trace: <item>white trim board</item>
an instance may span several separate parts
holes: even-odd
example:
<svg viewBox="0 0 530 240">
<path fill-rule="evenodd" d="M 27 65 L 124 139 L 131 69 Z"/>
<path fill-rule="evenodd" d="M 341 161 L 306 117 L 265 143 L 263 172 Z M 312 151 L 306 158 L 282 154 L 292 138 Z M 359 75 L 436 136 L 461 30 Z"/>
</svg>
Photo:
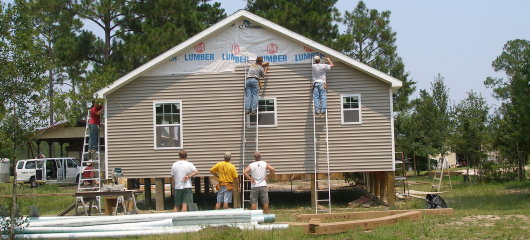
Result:
<svg viewBox="0 0 530 240">
<path fill-rule="evenodd" d="M 402 86 L 402 82 L 395 78 L 369 66 L 321 44 L 314 41 L 261 17 L 244 10 L 239 11 L 222 20 L 196 35 L 158 56 L 113 82 L 113 83 L 97 91 L 94 95 L 94 97 L 104 98 L 108 95 L 155 67 L 160 65 L 187 48 L 195 44 L 201 40 L 213 35 L 224 27 L 229 25 L 243 18 L 249 19 L 255 22 L 259 25 L 267 26 L 270 30 L 278 33 L 284 37 L 298 43 L 309 46 L 315 50 L 334 58 L 354 68 L 389 84 L 392 90 L 396 91 Z"/>
</svg>

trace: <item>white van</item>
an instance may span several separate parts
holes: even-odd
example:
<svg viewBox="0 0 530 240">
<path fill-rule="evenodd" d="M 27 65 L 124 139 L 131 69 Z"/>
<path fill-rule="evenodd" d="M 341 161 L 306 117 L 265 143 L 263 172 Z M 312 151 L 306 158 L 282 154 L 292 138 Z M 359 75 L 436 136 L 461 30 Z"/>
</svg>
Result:
<svg viewBox="0 0 530 240">
<path fill-rule="evenodd" d="M 43 158 L 39 159 L 18 160 L 16 169 L 17 173 L 17 183 L 29 183 L 31 187 L 35 187 L 40 183 L 77 183 L 81 170 L 79 162 L 73 158 Z"/>
</svg>

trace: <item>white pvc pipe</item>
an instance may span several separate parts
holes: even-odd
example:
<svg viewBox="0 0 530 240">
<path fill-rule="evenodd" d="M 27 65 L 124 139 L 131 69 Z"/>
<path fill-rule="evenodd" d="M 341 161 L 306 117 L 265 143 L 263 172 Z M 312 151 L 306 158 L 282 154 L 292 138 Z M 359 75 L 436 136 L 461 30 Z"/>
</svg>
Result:
<svg viewBox="0 0 530 240">
<path fill-rule="evenodd" d="M 175 212 L 169 213 L 147 214 L 112 216 L 102 216 L 83 218 L 70 218 L 63 220 L 61 220 L 30 222 L 30 226 L 73 226 L 96 225 L 119 223 L 127 223 L 144 221 L 148 221 L 172 218 L 173 219 L 180 219 L 178 218 L 188 219 L 191 217 L 206 217 L 220 216 L 228 219 L 231 218 L 237 218 L 247 216 L 254 214 L 262 214 L 262 210 L 225 210 L 221 211 L 212 211 L 190 212 Z"/>
<path fill-rule="evenodd" d="M 171 218 L 165 220 L 146 222 L 120 224 L 99 225 L 93 226 L 82 226 L 60 227 L 32 227 L 30 226 L 23 229 L 20 233 L 54 233 L 77 232 L 100 231 L 118 231 L 146 229 L 154 228 L 169 227 L 173 226 Z"/>
<path fill-rule="evenodd" d="M 67 239 L 90 238 L 97 238 L 112 237 L 116 238 L 118 237 L 141 236 L 149 235 L 170 234 L 176 234 L 190 232 L 197 232 L 203 228 L 196 226 L 192 228 L 180 229 L 165 228 L 161 229 L 146 230 L 126 231 L 100 232 L 88 232 L 66 233 L 57 233 L 35 234 L 17 234 L 15 237 L 25 239 Z"/>
</svg>

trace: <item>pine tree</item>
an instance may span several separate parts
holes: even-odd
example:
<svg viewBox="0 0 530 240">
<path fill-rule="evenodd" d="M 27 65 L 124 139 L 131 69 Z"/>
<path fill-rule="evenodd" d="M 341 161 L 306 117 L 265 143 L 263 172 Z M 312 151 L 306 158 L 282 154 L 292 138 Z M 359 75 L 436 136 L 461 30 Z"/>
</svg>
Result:
<svg viewBox="0 0 530 240">
<path fill-rule="evenodd" d="M 302 35 L 322 44 L 330 46 L 334 40 L 338 37 L 338 27 L 335 21 L 339 20 L 340 14 L 338 10 L 335 6 L 336 0 L 248 0 L 246 9 L 251 12 L 265 18 L 286 28 Z"/>
<path fill-rule="evenodd" d="M 415 91 L 414 83 L 409 77 L 409 73 L 405 71 L 404 63 L 397 53 L 396 38 L 396 33 L 392 31 L 390 24 L 390 11 L 386 11 L 380 12 L 375 9 L 369 9 L 363 1 L 359 1 L 355 9 L 350 12 L 346 11 L 344 15 L 343 22 L 347 28 L 346 33 L 341 35 L 335 44 L 335 48 L 357 60 L 394 77 L 402 81 L 404 85 L 394 95 L 394 111 L 406 110 L 409 106 L 409 96 Z"/>
</svg>

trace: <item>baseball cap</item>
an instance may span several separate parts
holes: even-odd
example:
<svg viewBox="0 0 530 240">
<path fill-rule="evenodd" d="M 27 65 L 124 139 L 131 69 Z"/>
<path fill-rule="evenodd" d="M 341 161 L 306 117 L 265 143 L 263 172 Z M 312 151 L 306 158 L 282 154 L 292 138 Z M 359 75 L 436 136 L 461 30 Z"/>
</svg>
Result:
<svg viewBox="0 0 530 240">
<path fill-rule="evenodd" d="M 320 57 L 317 55 L 318 56 L 314 56 L 313 61 L 316 61 L 314 62 L 319 61 L 320 61 Z"/>
</svg>

